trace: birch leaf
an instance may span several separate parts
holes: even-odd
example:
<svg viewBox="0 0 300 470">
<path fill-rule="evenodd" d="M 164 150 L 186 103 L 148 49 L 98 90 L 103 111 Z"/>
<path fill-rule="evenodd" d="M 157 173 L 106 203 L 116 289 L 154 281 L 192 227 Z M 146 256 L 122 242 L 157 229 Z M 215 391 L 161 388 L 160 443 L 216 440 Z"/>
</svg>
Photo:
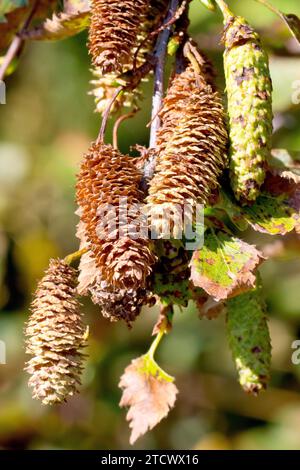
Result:
<svg viewBox="0 0 300 470">
<path fill-rule="evenodd" d="M 194 285 L 203 289 L 217 301 L 231 297 L 248 290 L 254 287 L 256 278 L 254 272 L 263 259 L 262 254 L 254 247 L 226 232 L 211 229 L 206 232 L 203 247 L 193 253 L 191 264 L 191 279 Z"/>
<path fill-rule="evenodd" d="M 174 406 L 178 390 L 174 383 L 174 378 L 165 373 L 148 354 L 146 354 L 132 361 L 125 371 L 120 380 L 119 386 L 123 391 L 122 397 L 120 403 L 120 407 L 130 407 L 127 416 L 131 430 L 130 444 L 134 444 L 135 441 L 149 430 L 153 429 L 163 418 L 167 416 L 170 410 Z"/>
<path fill-rule="evenodd" d="M 87 10 L 70 13 L 61 12 L 57 14 L 53 14 L 52 18 L 47 20 L 39 26 L 24 33 L 22 37 L 25 39 L 38 40 L 59 40 L 76 35 L 88 27 L 89 23 L 90 15 L 88 10 Z"/>
</svg>

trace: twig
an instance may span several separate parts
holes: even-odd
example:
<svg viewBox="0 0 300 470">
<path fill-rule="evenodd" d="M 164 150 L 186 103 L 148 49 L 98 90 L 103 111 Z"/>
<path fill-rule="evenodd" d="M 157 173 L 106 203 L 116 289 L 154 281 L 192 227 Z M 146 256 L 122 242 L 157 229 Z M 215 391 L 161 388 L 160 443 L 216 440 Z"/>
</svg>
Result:
<svg viewBox="0 0 300 470">
<path fill-rule="evenodd" d="M 225 21 L 226 20 L 231 17 L 234 16 L 230 10 L 227 4 L 224 0 L 215 0 L 224 17 Z"/>
<path fill-rule="evenodd" d="M 123 89 L 123 86 L 119 86 L 116 90 L 104 112 L 99 133 L 97 138 L 96 143 L 103 142 L 104 138 L 104 134 L 106 129 L 108 118 L 112 107 L 119 94 Z"/>
<path fill-rule="evenodd" d="M 6 72 L 9 66 L 20 50 L 24 42 L 24 38 L 21 38 L 21 34 L 27 29 L 36 12 L 40 0 L 36 0 L 34 3 L 32 8 L 23 26 L 19 32 L 15 37 L 9 47 L 5 56 L 2 64 L 0 68 L 0 80 L 4 79 Z"/>
<path fill-rule="evenodd" d="M 168 25 L 160 34 L 157 40 L 155 50 L 155 56 L 157 59 L 155 67 L 154 78 L 154 90 L 152 102 L 151 127 L 150 134 L 150 140 L 149 144 L 150 148 L 155 148 L 156 144 L 156 137 L 157 131 L 160 126 L 160 118 L 158 114 L 162 104 L 163 94 L 164 90 L 163 85 L 164 73 L 164 69 L 167 46 L 170 34 L 172 25 Z M 168 23 L 175 13 L 178 7 L 179 0 L 171 0 L 169 6 L 168 12 L 166 18 L 165 23 Z"/>
<path fill-rule="evenodd" d="M 74 263 L 80 259 L 83 254 L 87 252 L 87 249 L 85 248 L 82 249 L 68 255 L 64 258 L 64 262 L 69 265 L 73 264 Z"/>
<path fill-rule="evenodd" d="M 179 8 L 174 11 L 172 15 L 165 20 L 162 25 L 155 30 L 150 32 L 138 47 L 134 55 L 133 68 L 135 71 L 138 55 L 139 52 L 149 39 L 149 38 L 154 37 L 166 29 L 171 27 L 181 16 L 185 10 L 187 6 L 187 5 L 190 0 L 183 0 L 182 3 Z"/>
<path fill-rule="evenodd" d="M 130 118 L 134 116 L 138 110 L 138 108 L 135 108 L 134 110 L 126 114 L 119 117 L 115 122 L 113 129 L 113 146 L 116 150 L 118 147 L 118 130 L 121 123 L 125 120 Z"/>
</svg>

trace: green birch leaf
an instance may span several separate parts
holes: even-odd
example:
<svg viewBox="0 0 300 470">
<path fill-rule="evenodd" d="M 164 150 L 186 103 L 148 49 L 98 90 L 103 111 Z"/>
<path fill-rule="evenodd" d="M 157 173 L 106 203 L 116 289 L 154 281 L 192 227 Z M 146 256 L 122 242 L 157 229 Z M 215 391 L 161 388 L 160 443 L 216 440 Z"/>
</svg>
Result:
<svg viewBox="0 0 300 470">
<path fill-rule="evenodd" d="M 272 180 L 273 189 L 278 190 L 274 193 L 265 191 L 260 195 L 252 206 L 244 207 L 243 211 L 246 219 L 255 230 L 263 233 L 267 233 L 271 235 L 284 235 L 294 230 L 299 231 L 300 225 L 299 215 L 300 211 L 300 188 L 294 183 L 288 185 L 288 180 L 276 176 L 268 178 L 268 185 L 271 190 L 270 184 Z M 291 190 L 292 186 L 295 189 Z"/>
<path fill-rule="evenodd" d="M 239 376 L 239 381 L 244 390 L 255 395 L 266 388 L 270 374 L 271 350 L 271 343 L 267 321 L 265 305 L 261 295 L 261 290 L 259 286 L 256 289 L 238 296 L 227 301 L 227 313 L 226 328 L 228 341 Z"/>
<path fill-rule="evenodd" d="M 203 289 L 216 300 L 226 299 L 253 288 L 255 284 L 256 278 L 254 273 L 256 269 L 263 260 L 262 254 L 253 246 L 235 237 L 231 233 L 210 229 L 205 233 L 204 245 L 201 249 L 194 252 L 191 261 L 191 279 L 194 285 Z"/>
</svg>

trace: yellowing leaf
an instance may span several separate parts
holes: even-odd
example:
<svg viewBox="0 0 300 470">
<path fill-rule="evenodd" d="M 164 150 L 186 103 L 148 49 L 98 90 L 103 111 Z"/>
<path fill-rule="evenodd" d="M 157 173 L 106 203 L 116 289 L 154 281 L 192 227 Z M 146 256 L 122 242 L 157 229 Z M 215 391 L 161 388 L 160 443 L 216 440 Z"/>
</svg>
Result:
<svg viewBox="0 0 300 470">
<path fill-rule="evenodd" d="M 76 35 L 88 27 L 89 23 L 90 15 L 88 9 L 83 11 L 79 11 L 75 13 L 68 13 L 62 12 L 58 14 L 53 14 L 52 18 L 45 21 L 42 25 L 35 28 L 24 33 L 22 36 L 24 39 L 39 40 L 59 40 Z"/>
<path fill-rule="evenodd" d="M 149 430 L 153 429 L 162 419 L 168 415 L 169 411 L 174 405 L 178 391 L 173 382 L 174 378 L 165 373 L 148 354 L 146 354 L 132 361 L 125 371 L 120 380 L 119 387 L 124 391 L 120 402 L 120 406 L 129 408 L 127 415 L 127 419 L 130 423 L 131 432 L 130 443 L 132 444 Z"/>
<path fill-rule="evenodd" d="M 194 252 L 191 261 L 191 279 L 194 285 L 203 289 L 216 300 L 220 300 L 225 299 L 246 291 L 254 287 L 256 279 L 254 272 L 263 259 L 262 254 L 254 247 L 226 232 L 212 229 L 206 232 L 204 240 L 204 244 L 201 249 Z"/>
<path fill-rule="evenodd" d="M 263 192 L 257 199 L 255 203 L 251 206 L 242 208 L 245 217 L 251 226 L 256 230 L 263 233 L 267 233 L 273 235 L 284 235 L 294 230 L 299 230 L 300 222 L 300 187 L 299 183 L 295 182 L 295 179 L 291 179 L 289 173 L 287 177 L 283 177 L 283 173 L 279 176 L 268 173 L 267 178 L 264 185 Z"/>
</svg>

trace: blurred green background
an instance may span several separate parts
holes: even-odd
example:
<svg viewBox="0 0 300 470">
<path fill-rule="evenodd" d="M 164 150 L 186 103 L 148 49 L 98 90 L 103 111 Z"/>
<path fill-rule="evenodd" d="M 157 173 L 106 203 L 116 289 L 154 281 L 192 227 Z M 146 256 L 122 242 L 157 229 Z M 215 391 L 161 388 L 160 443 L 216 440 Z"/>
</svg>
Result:
<svg viewBox="0 0 300 470">
<path fill-rule="evenodd" d="M 122 371 L 131 360 L 147 350 L 153 325 L 157 315 L 157 309 L 145 309 L 130 332 L 124 324 L 110 324 L 90 301 L 85 301 L 83 308 L 91 330 L 88 361 L 80 394 L 61 407 L 47 408 L 31 398 L 23 368 L 24 361 L 23 326 L 27 317 L 31 294 L 48 263 L 49 257 L 63 256 L 76 249 L 74 189 L 75 177 L 82 154 L 97 134 L 100 120 L 93 110 L 93 98 L 87 95 L 91 78 L 85 33 L 71 39 L 55 43 L 32 43 L 27 45 L 16 72 L 7 79 L 7 105 L 0 105 L 0 212 L 1 216 L 0 235 L 0 339 L 7 345 L 7 365 L 0 365 L 0 448 L 52 449 L 128 449 L 129 432 L 124 411 L 119 409 L 120 392 L 118 382 Z M 299 257 L 295 251 L 268 262 L 261 268 L 269 311 L 273 349 L 272 380 L 269 390 L 257 398 L 247 396 L 240 390 L 224 334 L 224 316 L 215 321 L 199 320 L 193 305 L 181 312 L 177 309 L 172 333 L 165 339 L 158 352 L 158 361 L 169 373 L 174 375 L 180 392 L 175 409 L 155 430 L 139 440 L 135 447 L 146 449 L 300 449 L 300 367 L 291 364 L 292 341 L 300 337 L 300 280 Z M 262 33 L 264 42 L 271 55 L 271 68 L 274 85 L 275 136 L 274 147 L 283 147 L 296 151 L 300 150 L 300 105 L 292 103 L 292 84 L 300 78 L 300 49 L 278 18 L 253 0 L 233 1 L 228 2 L 235 12 L 243 14 Z M 201 47 L 205 49 L 217 67 L 220 87 L 224 88 L 220 39 L 221 15 L 208 12 L 197 0 L 191 4 L 191 32 Z M 120 148 L 126 152 L 134 143 L 147 144 L 152 82 L 144 85 L 146 97 L 137 116 L 121 125 L 119 139 Z M 273 1 L 287 13 L 300 14 L 299 0 Z M 261 246 L 275 240 L 248 232 L 247 238 Z"/>
</svg>

